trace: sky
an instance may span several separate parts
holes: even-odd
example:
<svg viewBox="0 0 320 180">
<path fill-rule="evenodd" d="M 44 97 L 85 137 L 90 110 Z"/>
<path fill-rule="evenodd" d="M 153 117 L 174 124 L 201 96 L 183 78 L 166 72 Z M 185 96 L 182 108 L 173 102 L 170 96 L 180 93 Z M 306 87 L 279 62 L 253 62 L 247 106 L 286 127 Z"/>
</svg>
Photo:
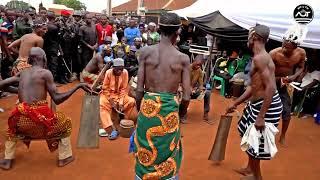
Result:
<svg viewBox="0 0 320 180">
<path fill-rule="evenodd" d="M 79 0 L 82 2 L 86 5 L 88 11 L 96 12 L 100 12 L 104 9 L 106 9 L 107 4 L 107 0 Z M 52 4 L 53 0 L 22 0 L 24 1 L 31 4 L 32 6 L 37 7 L 38 7 L 39 3 L 42 1 L 45 7 L 50 4 Z M 121 4 L 126 2 L 130 0 L 112 0 L 112 7 L 114 7 Z M 1 1 L 0 4 L 5 4 L 11 0 L 0 0 Z"/>
</svg>

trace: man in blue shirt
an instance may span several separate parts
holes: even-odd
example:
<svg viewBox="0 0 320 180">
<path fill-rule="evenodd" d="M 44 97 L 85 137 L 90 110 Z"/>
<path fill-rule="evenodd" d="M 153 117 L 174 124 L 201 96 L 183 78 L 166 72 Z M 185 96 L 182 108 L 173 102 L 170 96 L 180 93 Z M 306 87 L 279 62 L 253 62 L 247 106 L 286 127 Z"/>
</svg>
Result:
<svg viewBox="0 0 320 180">
<path fill-rule="evenodd" d="M 131 19 L 129 25 L 129 27 L 124 30 L 124 35 L 127 39 L 128 41 L 128 43 L 131 47 L 134 43 L 134 39 L 138 37 L 141 37 L 140 30 L 136 27 L 136 23 L 134 19 Z"/>
</svg>

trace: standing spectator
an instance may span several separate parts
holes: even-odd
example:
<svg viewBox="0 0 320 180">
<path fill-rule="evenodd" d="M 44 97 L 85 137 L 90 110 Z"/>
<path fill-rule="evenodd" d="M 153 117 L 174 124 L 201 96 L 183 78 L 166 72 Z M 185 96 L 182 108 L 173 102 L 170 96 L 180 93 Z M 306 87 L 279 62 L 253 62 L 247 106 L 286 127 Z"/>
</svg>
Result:
<svg viewBox="0 0 320 180">
<path fill-rule="evenodd" d="M 97 34 L 98 38 L 98 45 L 102 45 L 104 41 L 105 37 L 109 36 L 112 37 L 113 32 L 113 28 L 110 24 L 109 26 L 109 20 L 106 15 L 102 15 L 100 21 L 101 22 L 97 24 L 96 27 Z"/>
<path fill-rule="evenodd" d="M 33 21 L 35 18 L 36 14 L 34 9 L 30 7 L 26 10 L 24 15 L 16 20 L 15 23 L 15 25 L 13 33 L 13 39 L 15 40 L 20 39 L 23 35 L 27 34 L 32 33 L 32 27 Z"/>
<path fill-rule="evenodd" d="M 57 83 L 61 84 L 65 84 L 67 83 L 64 79 L 59 76 L 58 69 L 59 62 L 58 59 L 58 54 L 60 49 L 59 38 L 57 38 L 59 35 L 59 28 L 57 24 L 55 22 L 55 16 L 54 12 L 49 11 L 48 13 L 48 17 L 49 23 L 48 21 L 47 26 L 48 30 L 44 37 L 44 50 L 46 54 L 47 60 L 48 69 L 50 70 L 53 75 L 54 81 Z"/>
<path fill-rule="evenodd" d="M 128 43 L 130 46 L 133 45 L 134 41 L 135 38 L 140 37 L 141 37 L 139 29 L 136 26 L 136 21 L 133 19 L 132 18 L 129 22 L 129 27 L 124 30 L 124 36 L 127 38 L 128 42 Z"/>
<path fill-rule="evenodd" d="M 12 32 L 13 32 L 14 25 L 13 23 L 16 18 L 15 13 L 12 9 L 8 9 L 6 12 L 6 17 L 4 21 L 1 25 L 1 34 L 2 48 L 4 51 L 5 56 L 12 62 L 14 61 L 14 60 L 9 50 L 8 45 L 12 42 L 13 42 Z"/>
<path fill-rule="evenodd" d="M 73 44 L 72 46 L 72 41 L 75 36 L 73 19 L 69 17 L 71 16 L 70 12 L 66 10 L 62 10 L 64 11 L 61 11 L 61 16 L 59 19 L 59 23 L 60 31 L 59 33 L 61 37 L 61 44 L 60 44 L 62 49 L 61 56 L 65 62 L 66 66 L 64 64 L 64 67 L 66 67 L 61 69 L 61 73 L 63 76 L 63 81 L 70 82 L 71 72 L 68 71 L 72 69 L 71 67 L 72 65 L 72 50 Z"/>
<path fill-rule="evenodd" d="M 85 19 L 86 25 L 81 27 L 79 32 L 80 40 L 83 46 L 82 47 L 82 69 L 84 68 L 91 59 L 95 50 L 98 47 L 97 42 L 97 35 L 95 26 L 92 22 L 92 15 L 88 14 L 85 17 Z"/>
<path fill-rule="evenodd" d="M 73 61 L 72 59 L 73 73 L 72 80 L 79 79 L 80 79 L 80 72 L 82 71 L 81 64 L 81 55 L 80 40 L 79 31 L 80 33 L 80 28 L 85 25 L 85 23 L 82 18 L 82 13 L 79 11 L 75 11 L 73 15 L 74 19 L 74 29 L 75 35 L 72 41 L 72 55 Z"/>
<path fill-rule="evenodd" d="M 47 9 L 44 7 L 40 7 L 39 10 L 39 15 L 43 22 L 48 23 L 47 13 Z"/>
<path fill-rule="evenodd" d="M 113 24 L 113 29 L 112 38 L 112 42 L 111 47 L 113 47 L 117 44 L 119 40 L 117 34 L 118 28 L 117 24 Z"/>
</svg>

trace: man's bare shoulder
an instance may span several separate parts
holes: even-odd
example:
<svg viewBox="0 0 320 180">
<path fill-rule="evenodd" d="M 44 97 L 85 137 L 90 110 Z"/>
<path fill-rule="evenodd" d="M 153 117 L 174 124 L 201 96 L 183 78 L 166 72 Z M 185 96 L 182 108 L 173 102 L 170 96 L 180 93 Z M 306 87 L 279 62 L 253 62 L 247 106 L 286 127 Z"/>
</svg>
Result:
<svg viewBox="0 0 320 180">
<path fill-rule="evenodd" d="M 275 55 L 279 53 L 282 53 L 282 47 L 277 47 L 279 48 L 276 48 L 270 51 L 269 54 L 271 55 Z"/>
<path fill-rule="evenodd" d="M 298 47 L 295 51 L 297 51 L 295 52 L 302 56 L 306 56 L 306 51 L 302 48 Z"/>
<path fill-rule="evenodd" d="M 190 59 L 189 56 L 185 54 L 180 52 L 180 51 L 177 50 L 177 55 L 178 53 L 179 58 L 182 62 L 183 63 L 187 65 L 191 64 L 190 63 Z"/>
</svg>

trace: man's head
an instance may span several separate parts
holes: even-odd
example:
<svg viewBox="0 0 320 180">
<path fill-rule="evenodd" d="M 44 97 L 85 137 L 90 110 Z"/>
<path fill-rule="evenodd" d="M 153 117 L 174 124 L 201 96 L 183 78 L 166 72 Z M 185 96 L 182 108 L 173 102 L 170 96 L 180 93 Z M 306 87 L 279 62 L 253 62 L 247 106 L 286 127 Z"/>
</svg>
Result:
<svg viewBox="0 0 320 180">
<path fill-rule="evenodd" d="M 85 21 L 87 25 L 91 25 L 92 24 L 92 20 L 93 16 L 92 15 L 88 13 L 88 14 L 85 15 Z"/>
<path fill-rule="evenodd" d="M 121 58 L 117 58 L 113 60 L 113 74 L 116 76 L 120 76 L 122 74 L 124 67 L 124 60 Z"/>
<path fill-rule="evenodd" d="M 179 16 L 177 14 L 173 13 L 162 13 L 160 17 L 160 22 L 159 22 L 161 34 L 162 36 L 170 38 L 172 44 L 175 44 L 177 37 L 179 34 L 179 29 L 181 25 L 181 21 Z"/>
<path fill-rule="evenodd" d="M 6 17 L 8 21 L 12 22 L 16 19 L 16 15 L 14 10 L 10 9 L 7 9 L 6 13 Z"/>
<path fill-rule="evenodd" d="M 41 19 L 37 18 L 39 19 L 35 19 L 33 22 L 33 29 L 34 33 L 35 33 L 39 36 L 43 37 L 47 31 L 47 26 L 45 22 Z"/>
<path fill-rule="evenodd" d="M 36 17 L 36 9 L 33 7 L 29 7 L 26 11 L 26 15 L 28 15 L 34 20 Z"/>
<path fill-rule="evenodd" d="M 204 61 L 204 56 L 202 55 L 197 55 L 195 58 L 194 62 L 192 64 L 192 69 L 196 70 L 201 68 L 202 65 Z"/>
<path fill-rule="evenodd" d="M 303 32 L 300 26 L 294 26 L 290 28 L 286 31 L 286 32 L 283 37 L 282 49 L 284 54 L 289 55 L 291 55 L 293 52 L 298 46 L 300 42 L 301 41 L 302 41 Z"/>
<path fill-rule="evenodd" d="M 104 40 L 104 44 L 109 45 L 113 44 L 112 43 L 112 37 L 108 36 L 106 36 Z"/>
<path fill-rule="evenodd" d="M 82 19 L 82 15 L 81 11 L 78 11 L 78 10 L 74 12 L 73 16 L 76 22 L 78 22 Z"/>
<path fill-rule="evenodd" d="M 222 53 L 222 57 L 226 58 L 227 56 L 227 51 L 225 49 Z"/>
<path fill-rule="evenodd" d="M 71 14 L 68 10 L 62 10 L 61 13 L 61 15 L 64 21 L 67 21 L 69 18 Z"/>
<path fill-rule="evenodd" d="M 131 18 L 129 22 L 129 27 L 133 28 L 136 27 L 136 23 L 135 19 Z"/>
<path fill-rule="evenodd" d="M 117 24 L 113 24 L 113 32 L 117 32 L 118 28 Z"/>
<path fill-rule="evenodd" d="M 103 46 L 102 51 L 102 55 L 103 57 L 108 56 L 110 56 L 112 53 L 112 49 L 110 44 L 107 44 Z"/>
<path fill-rule="evenodd" d="M 127 44 L 127 38 L 126 37 L 122 37 L 121 39 L 121 43 L 126 44 Z"/>
<path fill-rule="evenodd" d="M 29 60 L 28 58 L 29 64 L 30 64 L 34 66 L 35 65 L 42 66 L 40 67 L 46 68 L 47 60 L 46 55 L 43 49 L 38 47 L 33 47 L 30 49 Z"/>
<path fill-rule="evenodd" d="M 96 16 L 92 16 L 92 22 L 93 24 L 97 24 L 98 22 L 98 20 Z"/>
<path fill-rule="evenodd" d="M 142 44 L 142 39 L 138 37 L 134 39 L 134 43 L 135 47 L 140 48 Z"/>
<path fill-rule="evenodd" d="M 49 21 L 54 21 L 56 17 L 55 16 L 54 12 L 52 11 L 48 11 L 47 16 L 47 17 Z"/>
<path fill-rule="evenodd" d="M 108 19 L 106 15 L 102 15 L 100 19 L 100 23 L 103 25 L 106 25 L 108 23 Z"/>
<path fill-rule="evenodd" d="M 264 25 L 256 25 L 255 27 L 251 28 L 250 28 L 249 32 L 248 41 L 247 46 L 248 44 L 248 48 L 253 49 L 255 43 L 260 43 L 265 44 L 268 40 L 270 32 L 270 28 Z"/>
<path fill-rule="evenodd" d="M 39 14 L 41 18 L 45 20 L 47 17 L 47 9 L 43 7 L 40 7 L 39 10 Z"/>
<path fill-rule="evenodd" d="M 148 26 L 148 28 L 151 32 L 155 32 L 156 28 L 156 24 L 154 22 L 150 22 Z"/>
<path fill-rule="evenodd" d="M 129 55 L 132 59 L 132 57 L 135 58 L 136 56 L 137 49 L 136 46 L 131 46 L 130 48 L 130 52 Z"/>
</svg>

